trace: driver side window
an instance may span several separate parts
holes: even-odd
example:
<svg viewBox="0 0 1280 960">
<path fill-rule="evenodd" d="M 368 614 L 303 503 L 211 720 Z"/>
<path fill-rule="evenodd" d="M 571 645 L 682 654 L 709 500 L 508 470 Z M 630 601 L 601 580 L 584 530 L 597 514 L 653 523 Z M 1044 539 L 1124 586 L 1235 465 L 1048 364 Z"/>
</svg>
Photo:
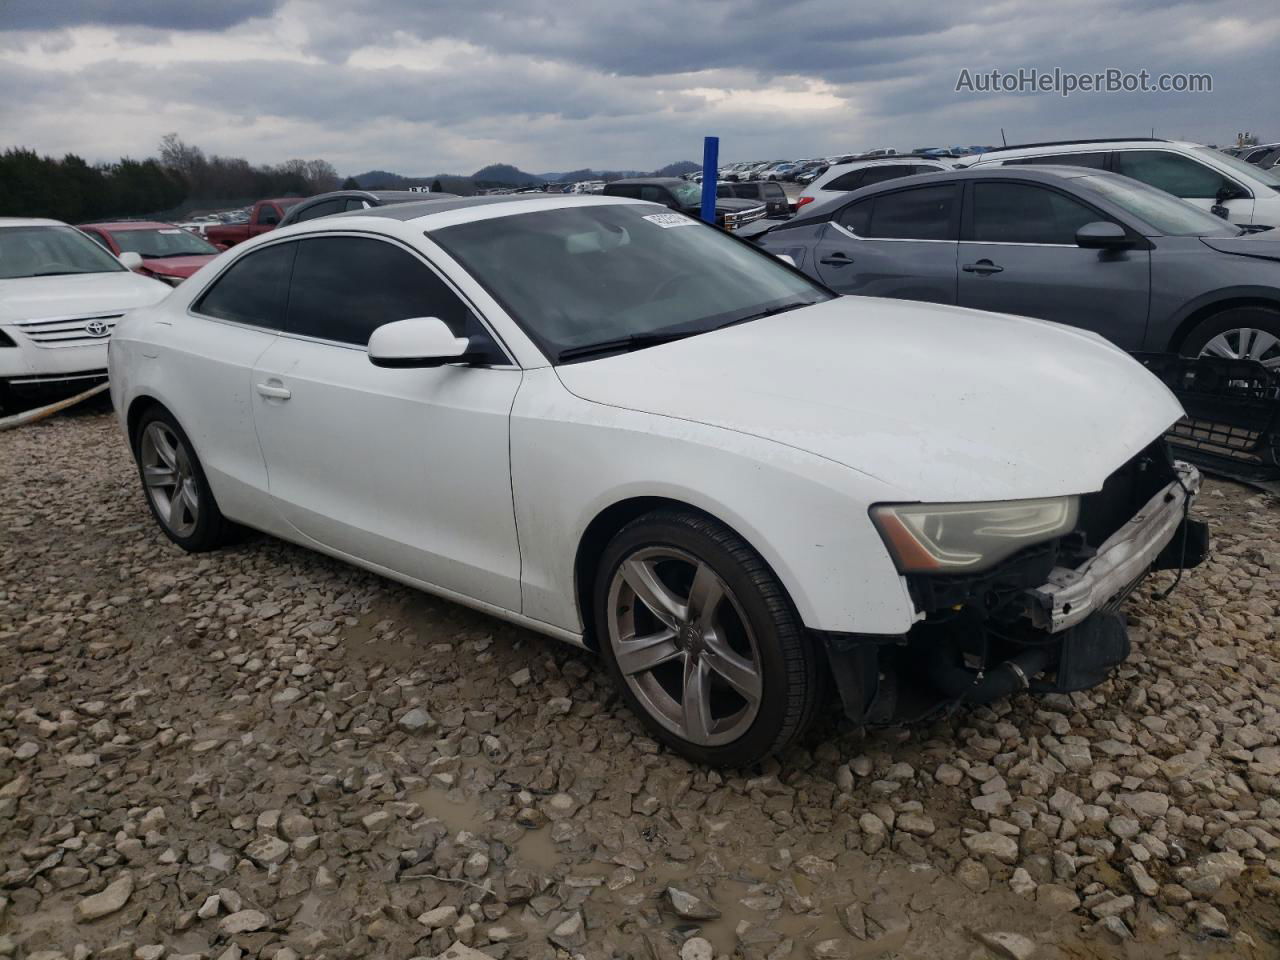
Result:
<svg viewBox="0 0 1280 960">
<path fill-rule="evenodd" d="M 278 209 L 272 205 L 265 205 L 259 208 L 257 220 L 259 225 L 274 225 L 278 224 L 281 218 Z"/>
<path fill-rule="evenodd" d="M 495 356 L 483 362 L 506 362 L 504 357 L 469 308 L 434 271 L 406 251 L 386 241 L 352 236 L 330 236 L 300 240 L 292 274 L 285 326 L 285 332 L 364 347 L 374 329 L 386 323 L 418 317 L 438 317 L 457 336 L 473 337 L 477 349 L 488 343 Z"/>
</svg>

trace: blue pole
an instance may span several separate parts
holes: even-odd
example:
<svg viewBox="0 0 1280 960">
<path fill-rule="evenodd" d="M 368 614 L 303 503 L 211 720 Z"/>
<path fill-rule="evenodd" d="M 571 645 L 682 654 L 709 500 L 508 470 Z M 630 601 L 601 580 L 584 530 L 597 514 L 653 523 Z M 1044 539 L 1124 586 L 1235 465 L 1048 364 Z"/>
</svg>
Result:
<svg viewBox="0 0 1280 960">
<path fill-rule="evenodd" d="M 701 218 L 706 222 L 714 225 L 715 219 L 719 137 L 707 136 L 704 140 L 703 171 L 701 203 Z"/>
</svg>

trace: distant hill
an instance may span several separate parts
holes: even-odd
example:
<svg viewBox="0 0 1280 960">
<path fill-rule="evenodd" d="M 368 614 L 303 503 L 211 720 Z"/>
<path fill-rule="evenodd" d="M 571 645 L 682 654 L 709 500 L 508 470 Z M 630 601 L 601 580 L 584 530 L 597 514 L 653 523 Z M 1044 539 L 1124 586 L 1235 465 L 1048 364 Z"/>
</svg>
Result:
<svg viewBox="0 0 1280 960">
<path fill-rule="evenodd" d="M 673 177 L 677 177 L 687 173 L 697 172 L 702 169 L 702 165 L 693 161 L 685 160 L 681 160 L 667 165 L 654 172 L 658 176 Z"/>
<path fill-rule="evenodd" d="M 384 170 L 376 169 L 352 176 L 362 189 L 404 189 L 417 186 L 429 187 L 438 179 L 444 192 L 469 195 L 479 190 L 508 187 L 519 187 L 549 183 L 565 183 L 586 180 L 614 180 L 620 178 L 651 175 L 666 176 L 677 176 L 700 169 L 700 164 L 686 160 L 669 164 L 656 171 L 628 170 L 597 170 L 585 168 L 570 171 L 535 174 L 526 172 L 511 164 L 497 163 L 485 166 L 470 176 L 451 174 L 438 174 L 426 176 L 407 176 Z"/>
<path fill-rule="evenodd" d="M 543 177 L 525 172 L 510 164 L 500 163 L 486 166 L 472 174 L 471 179 L 479 186 L 520 186 L 537 185 L 545 182 Z"/>
</svg>

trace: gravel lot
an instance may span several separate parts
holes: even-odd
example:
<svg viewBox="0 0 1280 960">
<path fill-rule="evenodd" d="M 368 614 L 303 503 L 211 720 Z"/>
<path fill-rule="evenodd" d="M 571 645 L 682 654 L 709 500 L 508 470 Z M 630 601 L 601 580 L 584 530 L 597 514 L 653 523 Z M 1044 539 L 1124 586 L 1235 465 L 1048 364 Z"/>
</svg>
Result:
<svg viewBox="0 0 1280 960">
<path fill-rule="evenodd" d="M 1277 691 L 1280 502 L 1237 486 L 1209 483 L 1200 511 L 1215 524 L 1215 556 L 1162 604 L 1149 599 L 1171 579 L 1163 574 L 1129 604 L 1136 654 L 1116 678 L 1087 695 L 1003 702 L 918 729 L 861 732 L 828 717 L 803 747 L 761 769 L 719 774 L 694 768 L 647 740 L 590 656 L 277 541 L 256 536 L 215 555 L 185 556 L 151 522 L 115 421 L 95 411 L 0 434 L 0 956 L 42 958 L 436 957 L 635 957 L 862 958 L 1275 957 L 1280 951 L 1280 695 Z"/>
</svg>

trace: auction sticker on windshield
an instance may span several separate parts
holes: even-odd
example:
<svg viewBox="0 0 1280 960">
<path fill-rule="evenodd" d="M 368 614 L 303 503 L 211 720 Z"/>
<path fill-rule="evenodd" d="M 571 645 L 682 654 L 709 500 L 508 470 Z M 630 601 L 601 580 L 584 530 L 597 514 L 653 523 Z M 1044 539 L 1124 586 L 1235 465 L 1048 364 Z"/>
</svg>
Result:
<svg viewBox="0 0 1280 960">
<path fill-rule="evenodd" d="M 644 219 L 661 227 L 666 228 L 689 225 L 693 225 L 699 222 L 684 215 L 679 213 L 663 213 L 663 214 L 644 215 Z"/>
</svg>

